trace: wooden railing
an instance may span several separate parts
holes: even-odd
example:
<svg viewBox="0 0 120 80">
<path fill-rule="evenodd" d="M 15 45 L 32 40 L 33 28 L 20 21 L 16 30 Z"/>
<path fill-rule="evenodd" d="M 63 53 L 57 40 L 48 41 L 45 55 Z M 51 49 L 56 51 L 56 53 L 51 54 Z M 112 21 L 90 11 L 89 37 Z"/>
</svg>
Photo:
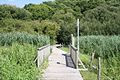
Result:
<svg viewBox="0 0 120 80">
<path fill-rule="evenodd" d="M 37 64 L 37 67 L 40 67 L 42 63 L 43 63 L 45 59 L 47 59 L 50 54 L 50 45 L 48 45 L 38 48 L 38 51 L 37 56 L 34 62 L 38 63 Z"/>
<path fill-rule="evenodd" d="M 78 49 L 71 45 L 69 45 L 70 53 L 70 55 L 74 64 L 76 69 L 78 68 Z"/>
</svg>

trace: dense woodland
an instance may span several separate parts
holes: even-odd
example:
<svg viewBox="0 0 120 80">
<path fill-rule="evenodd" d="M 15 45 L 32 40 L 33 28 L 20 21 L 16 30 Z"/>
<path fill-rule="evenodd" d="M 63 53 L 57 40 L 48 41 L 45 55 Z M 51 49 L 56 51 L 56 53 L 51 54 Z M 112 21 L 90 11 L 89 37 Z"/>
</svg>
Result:
<svg viewBox="0 0 120 80">
<path fill-rule="evenodd" d="M 55 43 L 55 39 L 58 43 L 67 44 L 69 44 L 70 40 L 70 34 L 72 34 L 76 35 L 76 19 L 79 18 L 80 20 L 80 35 L 116 35 L 120 34 L 120 1 L 118 0 L 54 0 L 56 1 L 52 1 L 44 2 L 40 4 L 28 4 L 23 7 L 25 8 L 19 8 L 14 6 L 8 5 L 0 5 L 0 32 L 4 33 L 5 32 L 13 32 L 17 31 L 22 32 L 27 32 L 33 34 L 40 34 L 49 35 L 52 43 Z"/>
</svg>

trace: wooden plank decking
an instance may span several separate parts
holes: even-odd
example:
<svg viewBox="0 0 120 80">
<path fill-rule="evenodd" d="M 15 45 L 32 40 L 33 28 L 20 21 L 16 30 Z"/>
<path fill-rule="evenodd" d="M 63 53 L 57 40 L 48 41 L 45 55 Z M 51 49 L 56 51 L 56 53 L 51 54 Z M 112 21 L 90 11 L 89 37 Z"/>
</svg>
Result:
<svg viewBox="0 0 120 80">
<path fill-rule="evenodd" d="M 74 66 L 72 63 L 71 58 L 65 54 L 67 53 L 57 48 L 53 47 L 53 51 L 52 49 L 53 53 L 50 55 L 49 60 L 49 65 L 47 69 L 46 68 L 45 72 L 43 76 L 43 79 L 41 80 L 83 80 L 82 76 L 81 75 L 78 70 L 73 68 Z"/>
</svg>

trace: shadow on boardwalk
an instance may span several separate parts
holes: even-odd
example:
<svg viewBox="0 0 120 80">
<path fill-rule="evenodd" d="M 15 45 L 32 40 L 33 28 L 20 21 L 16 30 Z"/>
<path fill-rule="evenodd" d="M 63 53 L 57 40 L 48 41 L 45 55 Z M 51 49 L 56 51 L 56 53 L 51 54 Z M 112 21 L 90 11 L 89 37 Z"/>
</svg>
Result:
<svg viewBox="0 0 120 80">
<path fill-rule="evenodd" d="M 66 66 L 71 68 L 75 68 L 75 67 L 71 58 L 69 54 L 61 54 L 65 56 L 66 64 Z"/>
</svg>

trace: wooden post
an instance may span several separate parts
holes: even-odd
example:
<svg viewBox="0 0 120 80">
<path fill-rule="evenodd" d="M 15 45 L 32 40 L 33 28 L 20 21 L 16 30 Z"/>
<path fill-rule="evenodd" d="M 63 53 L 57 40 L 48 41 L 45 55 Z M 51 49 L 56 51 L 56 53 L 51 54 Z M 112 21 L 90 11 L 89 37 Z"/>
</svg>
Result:
<svg viewBox="0 0 120 80">
<path fill-rule="evenodd" d="M 101 67 L 100 56 L 98 59 L 98 80 L 101 80 Z"/>
<path fill-rule="evenodd" d="M 72 46 L 75 46 L 75 42 L 73 34 L 71 34 L 71 36 Z"/>
<path fill-rule="evenodd" d="M 91 55 L 90 64 L 91 69 L 93 65 L 94 55 L 95 57 L 95 50 Z"/>
<path fill-rule="evenodd" d="M 71 56 L 71 48 L 70 47 L 71 43 L 69 46 L 69 52 Z"/>
<path fill-rule="evenodd" d="M 77 19 L 77 58 L 76 56 L 77 60 L 77 69 L 78 67 L 78 61 L 79 57 L 78 59 L 80 53 L 79 52 L 79 19 Z"/>
<path fill-rule="evenodd" d="M 77 44 L 78 54 L 79 52 L 79 19 L 77 19 Z"/>
<path fill-rule="evenodd" d="M 40 61 L 39 63 L 39 51 L 38 49 L 38 53 L 37 57 L 38 55 L 37 62 L 37 67 L 39 68 L 40 63 L 39 65 Z"/>
<path fill-rule="evenodd" d="M 76 69 L 78 69 L 78 55 L 79 53 L 77 49 L 76 54 Z"/>
</svg>

